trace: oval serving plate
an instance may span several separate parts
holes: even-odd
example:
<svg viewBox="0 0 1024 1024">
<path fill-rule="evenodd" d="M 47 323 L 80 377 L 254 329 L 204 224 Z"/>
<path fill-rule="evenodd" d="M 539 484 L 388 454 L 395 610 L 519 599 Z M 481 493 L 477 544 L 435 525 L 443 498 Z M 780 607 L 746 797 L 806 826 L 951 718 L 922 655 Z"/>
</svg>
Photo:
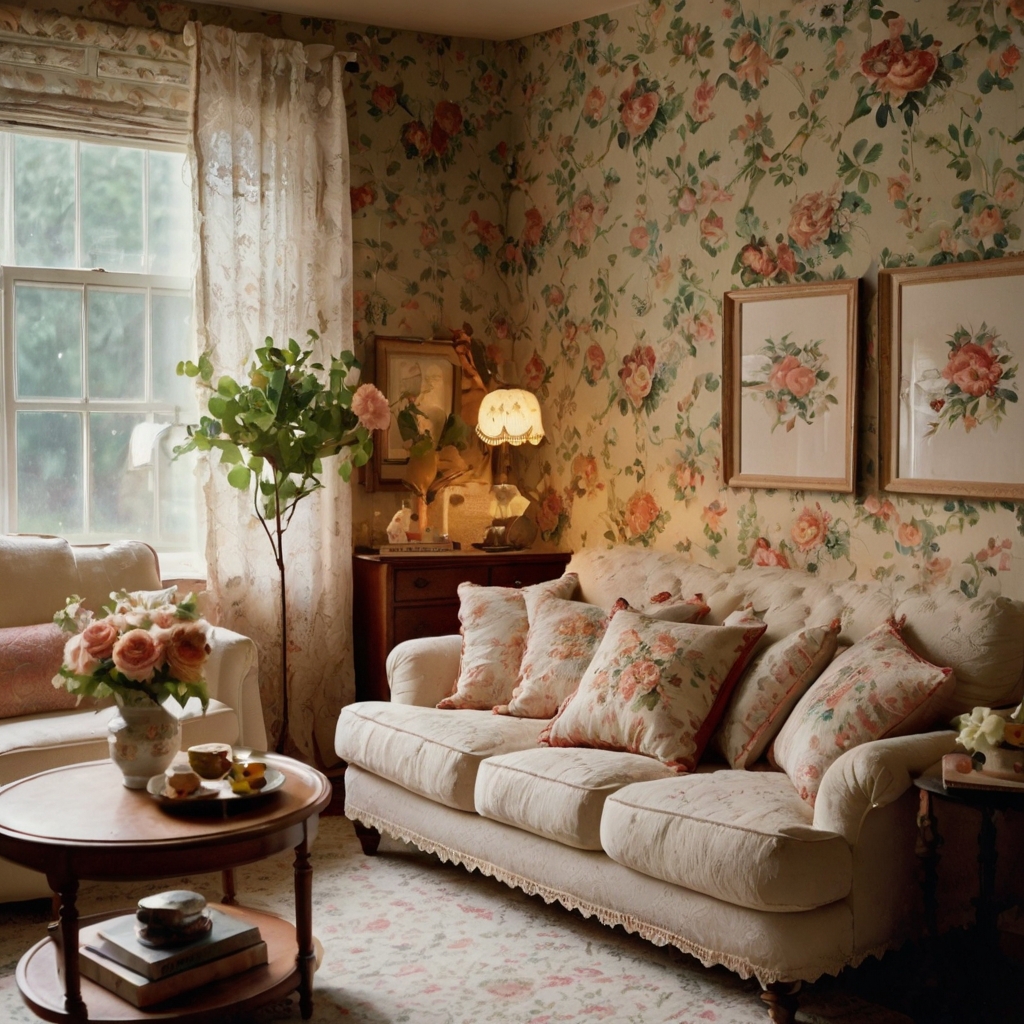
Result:
<svg viewBox="0 0 1024 1024">
<path fill-rule="evenodd" d="M 265 771 L 266 785 L 259 790 L 246 794 L 235 793 L 230 786 L 230 782 L 226 779 L 212 781 L 204 780 L 196 793 L 185 797 L 169 797 L 164 793 L 165 778 L 163 774 L 152 776 L 147 784 L 146 792 L 163 806 L 181 807 L 191 804 L 202 804 L 251 800 L 263 796 L 280 788 L 287 777 L 279 770 L 268 766 Z"/>
</svg>

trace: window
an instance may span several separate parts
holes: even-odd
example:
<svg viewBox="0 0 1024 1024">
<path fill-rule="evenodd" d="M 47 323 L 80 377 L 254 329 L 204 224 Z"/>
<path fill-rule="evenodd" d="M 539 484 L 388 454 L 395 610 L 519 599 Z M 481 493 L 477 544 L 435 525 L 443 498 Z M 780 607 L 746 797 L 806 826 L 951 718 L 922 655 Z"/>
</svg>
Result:
<svg viewBox="0 0 1024 1024">
<path fill-rule="evenodd" d="M 47 135 L 0 132 L 0 258 L 3 287 L 0 469 L 6 495 L 0 511 L 6 531 L 57 534 L 79 542 L 131 537 L 146 540 L 160 551 L 167 570 L 168 555 L 197 551 L 196 490 L 191 461 L 172 461 L 172 448 L 185 438 L 184 426 L 199 417 L 192 383 L 175 375 L 177 361 L 192 356 L 192 307 L 189 276 L 192 253 L 191 205 L 184 152 Z"/>
</svg>

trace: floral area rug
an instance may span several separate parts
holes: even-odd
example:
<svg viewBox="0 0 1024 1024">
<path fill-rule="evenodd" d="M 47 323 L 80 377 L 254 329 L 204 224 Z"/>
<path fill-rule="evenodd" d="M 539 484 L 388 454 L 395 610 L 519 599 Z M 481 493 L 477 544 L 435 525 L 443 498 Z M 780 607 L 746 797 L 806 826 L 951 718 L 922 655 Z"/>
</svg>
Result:
<svg viewBox="0 0 1024 1024">
<path fill-rule="evenodd" d="M 607 1021 L 622 1024 L 767 1024 L 768 1016 L 755 981 L 743 981 L 724 969 L 708 969 L 676 950 L 656 947 L 619 929 L 608 928 L 491 880 L 441 862 L 408 846 L 384 839 L 378 857 L 365 858 L 346 818 L 324 817 L 314 849 L 314 930 L 324 952 L 315 983 L 314 1023 L 344 1021 L 353 1024 L 540 1024 Z M 45 934 L 49 904 L 38 902 L 0 906 L 0 1021 L 21 1024 L 36 1021 L 22 1003 L 13 977 L 20 954 Z M 832 985 L 807 990 L 799 1020 L 814 1024 L 907 1024 L 908 1018 L 869 1003 Z M 238 902 L 293 918 L 290 857 L 282 856 L 237 871 Z M 78 906 L 82 914 L 133 906 L 139 897 L 160 888 L 192 887 L 213 900 L 218 896 L 218 876 L 198 876 L 175 881 L 126 885 L 83 883 Z M 301 1020 L 296 999 L 245 1016 L 255 1024 Z"/>
</svg>

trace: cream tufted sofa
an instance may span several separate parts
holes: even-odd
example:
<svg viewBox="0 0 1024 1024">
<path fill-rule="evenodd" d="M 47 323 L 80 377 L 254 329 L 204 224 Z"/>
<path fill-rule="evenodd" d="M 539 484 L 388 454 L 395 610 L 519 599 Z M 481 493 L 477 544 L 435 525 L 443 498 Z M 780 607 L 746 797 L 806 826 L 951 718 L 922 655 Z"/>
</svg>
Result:
<svg viewBox="0 0 1024 1024">
<path fill-rule="evenodd" d="M 346 763 L 346 814 L 355 821 L 369 852 L 377 830 L 598 919 L 761 981 L 776 1019 L 789 1019 L 793 1001 L 779 994 L 791 983 L 813 980 L 898 945 L 920 928 L 920 889 L 914 850 L 917 797 L 911 778 L 931 768 L 955 745 L 952 731 L 877 740 L 849 750 L 827 769 L 813 809 L 799 797 L 787 774 L 770 770 L 737 771 L 708 762 L 691 775 L 677 775 L 649 758 L 603 750 L 548 748 L 535 745 L 545 722 L 510 718 L 483 711 L 440 711 L 432 706 L 451 691 L 459 667 L 459 636 L 410 641 L 394 649 L 388 663 L 392 703 L 364 702 L 343 709 L 335 747 Z M 771 641 L 803 627 L 842 618 L 841 643 L 853 643 L 893 614 L 907 616 L 906 638 L 925 658 L 954 668 L 960 681 L 944 716 L 982 704 L 998 707 L 1019 700 L 1024 666 L 1024 605 L 1000 597 L 976 598 L 874 582 L 829 582 L 798 571 L 758 568 L 725 573 L 688 562 L 678 555 L 623 548 L 577 554 L 568 567 L 580 575 L 581 599 L 608 609 L 619 596 L 641 607 L 650 595 L 664 591 L 684 597 L 701 591 L 712 610 L 712 625 L 749 600 L 766 620 Z M 949 833 L 943 860 L 962 870 L 954 915 L 967 909 L 974 847 L 954 834 L 968 824 Z"/>
<path fill-rule="evenodd" d="M 125 541 L 107 545 L 74 547 L 60 538 L 0 536 L 0 628 L 34 625 L 50 621 L 72 593 L 81 595 L 92 609 L 98 609 L 113 590 L 158 590 L 162 586 L 156 554 L 145 543 Z M 216 627 L 206 673 L 211 700 L 205 717 L 195 699 L 183 711 L 172 701 L 167 707 L 182 718 L 182 746 L 211 741 L 238 743 L 262 750 L 267 743 L 257 683 L 256 647 L 250 639 Z M 48 768 L 109 757 L 105 727 L 117 709 L 109 706 L 100 710 L 70 710 L 0 719 L 0 786 Z M 51 894 L 44 876 L 0 859 L 0 902 L 29 899 Z"/>
</svg>

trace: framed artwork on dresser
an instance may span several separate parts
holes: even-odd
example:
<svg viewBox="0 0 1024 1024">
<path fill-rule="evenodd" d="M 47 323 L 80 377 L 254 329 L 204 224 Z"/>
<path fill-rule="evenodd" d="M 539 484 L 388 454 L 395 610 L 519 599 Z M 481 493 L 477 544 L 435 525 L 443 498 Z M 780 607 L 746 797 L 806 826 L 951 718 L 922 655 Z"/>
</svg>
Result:
<svg viewBox="0 0 1024 1024">
<path fill-rule="evenodd" d="M 725 294 L 723 312 L 723 396 L 722 419 L 724 479 L 733 488 L 785 488 L 853 493 L 854 488 L 857 415 L 857 279 L 840 280 L 729 291 Z"/>
<path fill-rule="evenodd" d="M 880 466 L 882 487 L 895 492 L 959 496 L 1008 501 L 1024 501 L 1024 404 L 1021 400 L 1020 368 L 1024 360 L 1024 256 L 1001 259 L 879 271 L 880 435 Z"/>
</svg>

